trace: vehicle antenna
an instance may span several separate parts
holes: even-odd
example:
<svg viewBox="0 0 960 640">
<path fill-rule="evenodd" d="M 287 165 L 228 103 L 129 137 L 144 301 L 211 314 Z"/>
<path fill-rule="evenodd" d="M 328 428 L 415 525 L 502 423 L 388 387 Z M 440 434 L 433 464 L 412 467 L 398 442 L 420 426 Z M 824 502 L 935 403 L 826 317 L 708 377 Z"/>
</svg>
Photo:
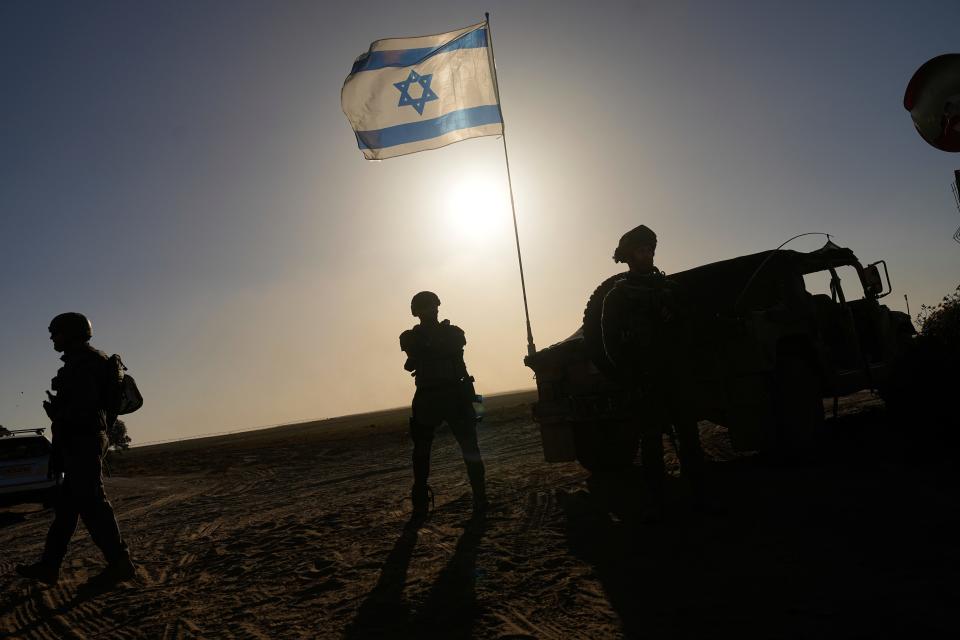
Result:
<svg viewBox="0 0 960 640">
<path fill-rule="evenodd" d="M 960 170 L 954 170 L 954 181 L 951 185 L 951 190 L 953 194 L 955 203 L 960 213 Z M 959 226 L 952 236 L 955 242 L 960 243 L 960 228 Z"/>
<path fill-rule="evenodd" d="M 767 257 L 760 264 L 750 277 L 734 303 L 733 310 L 736 311 L 744 296 L 749 289 L 758 274 L 772 257 L 780 250 L 789 243 L 798 238 L 811 235 L 821 235 L 826 237 L 829 243 L 831 238 L 831 234 L 820 232 L 806 232 L 794 236 L 785 241 L 775 249 L 769 253 Z"/>
</svg>

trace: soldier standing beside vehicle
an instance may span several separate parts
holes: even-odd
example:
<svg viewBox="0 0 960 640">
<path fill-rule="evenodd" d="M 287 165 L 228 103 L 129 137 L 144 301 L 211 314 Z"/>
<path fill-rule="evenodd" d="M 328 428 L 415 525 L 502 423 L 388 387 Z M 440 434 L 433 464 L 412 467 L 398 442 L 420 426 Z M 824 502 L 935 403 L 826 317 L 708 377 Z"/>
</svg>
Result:
<svg viewBox="0 0 960 640">
<path fill-rule="evenodd" d="M 703 457 L 695 413 L 690 406 L 689 387 L 689 356 L 686 352 L 687 337 L 684 333 L 687 313 L 681 289 L 653 265 L 657 239 L 655 233 L 643 224 L 622 235 L 613 257 L 614 261 L 626 263 L 630 270 L 604 297 L 601 323 L 604 347 L 608 358 L 622 377 L 638 392 L 641 459 L 643 474 L 650 496 L 650 503 L 644 514 L 645 520 L 659 520 L 663 511 L 665 466 L 662 437 L 672 426 L 676 437 L 683 476 L 688 480 L 697 506 L 707 506 Z"/>
<path fill-rule="evenodd" d="M 109 409 L 113 386 L 118 383 L 116 367 L 111 367 L 112 359 L 90 345 L 92 326 L 86 317 L 78 313 L 65 313 L 54 317 L 49 326 L 50 338 L 64 363 L 51 383 L 55 396 L 48 391 L 48 400 L 42 404 L 52 422 L 53 446 L 50 465 L 52 471 L 63 471 L 65 478 L 56 501 L 54 520 L 49 530 L 40 562 L 28 565 L 17 565 L 19 575 L 51 584 L 56 583 L 68 545 L 81 518 L 108 563 L 107 567 L 87 583 L 91 587 L 106 587 L 133 578 L 136 572 L 127 547 L 121 536 L 112 506 L 105 494 L 102 476 L 102 461 L 108 447 L 107 429 L 116 417 Z"/>
<path fill-rule="evenodd" d="M 410 422 L 410 433 L 413 444 L 413 468 L 414 482 L 411 495 L 414 518 L 421 518 L 427 515 L 430 490 L 427 484 L 430 468 L 430 452 L 435 431 L 443 421 L 447 422 L 461 449 L 472 490 L 474 514 L 481 514 L 486 508 L 485 471 L 478 444 L 477 433 L 477 417 L 473 407 L 475 394 L 472 377 L 468 375 L 463 356 L 463 349 L 466 343 L 464 331 L 447 320 L 438 321 L 439 297 L 432 292 L 422 291 L 413 296 L 411 303 L 411 314 L 419 318 L 419 325 L 400 334 L 400 345 L 407 357 L 403 368 L 414 375 L 416 388 Z"/>
</svg>

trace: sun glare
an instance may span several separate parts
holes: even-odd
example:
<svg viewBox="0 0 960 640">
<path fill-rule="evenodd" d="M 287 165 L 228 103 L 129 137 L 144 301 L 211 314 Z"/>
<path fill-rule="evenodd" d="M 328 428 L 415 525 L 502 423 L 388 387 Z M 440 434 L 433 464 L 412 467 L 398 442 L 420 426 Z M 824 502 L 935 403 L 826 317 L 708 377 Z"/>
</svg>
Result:
<svg viewBox="0 0 960 640">
<path fill-rule="evenodd" d="M 459 180 L 452 185 L 448 193 L 444 216 L 451 230 L 459 236 L 477 241 L 484 241 L 504 228 L 510 222 L 510 211 L 509 197 L 505 187 L 501 187 L 492 180 L 476 175 Z"/>
</svg>

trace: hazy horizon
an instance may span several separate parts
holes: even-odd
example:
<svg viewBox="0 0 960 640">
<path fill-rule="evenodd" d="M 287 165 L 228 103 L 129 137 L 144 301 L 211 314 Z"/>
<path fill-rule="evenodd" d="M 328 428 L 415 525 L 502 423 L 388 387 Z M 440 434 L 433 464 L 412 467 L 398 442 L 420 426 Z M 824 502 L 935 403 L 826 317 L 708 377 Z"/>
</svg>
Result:
<svg viewBox="0 0 960 640">
<path fill-rule="evenodd" d="M 866 262 L 887 259 L 895 292 L 883 301 L 898 311 L 936 303 L 960 283 L 960 248 L 950 237 L 960 220 L 948 188 L 960 156 L 935 151 L 918 137 L 901 102 L 907 81 L 922 61 L 955 50 L 960 5 L 946 1 L 887 6 L 829 3 L 683 2 L 666 4 L 492 1 L 328 6 L 308 2 L 102 3 L 90 4 L 11 2 L 0 4 L 0 74 L 6 90 L 0 109 L 0 241 L 5 324 L 0 343 L 0 424 L 15 428 L 47 425 L 40 403 L 59 364 L 45 327 L 59 311 L 80 310 L 94 321 L 94 347 L 122 354 L 145 395 L 145 406 L 126 420 L 135 443 L 319 419 L 405 405 L 413 395 L 413 380 L 403 369 L 397 336 L 416 322 L 409 314 L 410 295 L 425 288 L 440 294 L 442 315 L 467 331 L 466 363 L 482 394 L 533 387 L 532 372 L 524 367 L 525 329 L 501 139 L 483 138 L 379 163 L 364 162 L 340 106 L 340 88 L 354 60 L 374 39 L 444 32 L 478 22 L 490 11 L 534 337 L 539 348 L 561 340 L 578 328 L 585 301 L 596 284 L 621 268 L 609 259 L 620 234 L 642 221 L 659 233 L 658 266 L 668 272 L 774 247 L 797 233 L 823 230 Z M 787 247 L 809 251 L 824 242 L 814 236 Z"/>
</svg>

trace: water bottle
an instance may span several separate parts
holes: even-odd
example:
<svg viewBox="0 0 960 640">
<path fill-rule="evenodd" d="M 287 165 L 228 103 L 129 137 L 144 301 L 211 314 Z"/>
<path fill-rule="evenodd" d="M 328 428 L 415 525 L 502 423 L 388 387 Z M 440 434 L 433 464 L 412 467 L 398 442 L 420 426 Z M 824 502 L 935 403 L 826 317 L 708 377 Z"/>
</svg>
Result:
<svg viewBox="0 0 960 640">
<path fill-rule="evenodd" d="M 475 394 L 474 396 L 472 405 L 475 413 L 477 422 L 479 422 L 483 419 L 484 413 L 483 396 L 480 394 Z"/>
</svg>

